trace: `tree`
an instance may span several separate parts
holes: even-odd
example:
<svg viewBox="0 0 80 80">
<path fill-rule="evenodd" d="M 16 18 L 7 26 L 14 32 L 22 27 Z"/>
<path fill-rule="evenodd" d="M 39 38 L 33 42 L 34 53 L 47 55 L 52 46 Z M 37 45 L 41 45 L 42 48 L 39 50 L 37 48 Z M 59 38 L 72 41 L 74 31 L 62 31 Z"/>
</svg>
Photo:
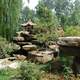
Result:
<svg viewBox="0 0 80 80">
<path fill-rule="evenodd" d="M 18 27 L 19 23 L 20 15 L 21 9 L 21 5 L 22 1 L 21 3 L 22 0 L 1 0 L 0 3 L 0 35 L 7 38 L 9 41 L 11 39 L 16 31 L 17 29 L 18 31 L 19 25 Z"/>
<path fill-rule="evenodd" d="M 73 8 L 73 4 L 71 0 L 54 0 L 54 8 L 56 13 L 56 17 L 57 16 L 61 26 L 64 26 L 66 23 L 68 19 L 68 18 L 71 14 L 73 9 L 71 8 Z"/>
<path fill-rule="evenodd" d="M 68 25 L 74 25 L 72 26 L 80 25 L 80 1 L 79 0 L 75 0 L 73 4 L 74 5 L 72 9 L 71 14 L 69 17 L 68 21 Z"/>
<path fill-rule="evenodd" d="M 50 9 L 53 9 L 54 7 L 54 0 L 43 0 L 44 4 Z"/>
<path fill-rule="evenodd" d="M 35 11 L 30 9 L 26 6 L 22 11 L 22 21 L 26 21 L 30 19 L 32 19 L 32 21 L 35 16 Z"/>
<path fill-rule="evenodd" d="M 74 5 L 75 5 L 73 15 L 72 13 L 72 17 L 74 17 L 75 21 L 74 20 L 74 25 L 80 25 L 80 0 L 75 0 Z"/>
<path fill-rule="evenodd" d="M 36 35 L 39 40 L 45 42 L 50 41 L 55 39 L 56 40 L 57 35 L 55 33 L 55 29 L 59 24 L 56 16 L 55 15 L 54 13 L 53 15 L 52 9 L 48 8 L 47 5 L 45 5 L 43 0 L 42 0 L 40 1 L 39 1 L 38 5 L 36 7 L 36 18 L 37 18 L 35 22 L 37 22 L 38 26 L 39 25 L 37 30 L 37 34 Z M 46 34 L 45 35 L 45 33 L 46 33 Z"/>
<path fill-rule="evenodd" d="M 55 24 L 59 24 L 57 22 L 57 18 L 56 18 L 55 14 L 52 13 L 52 10 L 47 7 L 44 3 L 44 1 L 39 1 L 39 3 L 36 8 L 36 14 L 39 20 L 43 25 L 44 23 L 44 26 L 49 28 L 50 27 L 54 26 Z M 55 21 L 56 23 L 54 23 Z"/>
</svg>

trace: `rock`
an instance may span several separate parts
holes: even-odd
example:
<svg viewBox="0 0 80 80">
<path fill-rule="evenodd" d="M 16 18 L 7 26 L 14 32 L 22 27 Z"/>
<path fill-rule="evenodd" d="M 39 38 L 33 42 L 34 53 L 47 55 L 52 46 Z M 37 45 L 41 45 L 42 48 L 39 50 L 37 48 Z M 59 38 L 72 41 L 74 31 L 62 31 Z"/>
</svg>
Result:
<svg viewBox="0 0 80 80">
<path fill-rule="evenodd" d="M 25 35 L 26 36 L 30 35 L 28 31 L 23 31 L 22 30 L 21 35 Z"/>
<path fill-rule="evenodd" d="M 17 36 L 17 37 L 21 37 L 21 34 L 29 35 L 29 32 L 27 31 L 18 31 L 20 32 L 16 32 Z"/>
<path fill-rule="evenodd" d="M 19 67 L 20 67 L 20 63 L 16 61 L 11 61 L 7 59 L 9 58 L 4 58 L 6 59 L 0 59 L 0 69 L 4 69 L 9 68 L 15 69 Z"/>
<path fill-rule="evenodd" d="M 55 58 L 59 56 L 59 47 L 56 43 L 56 45 L 49 45 L 49 48 L 54 51 L 53 52 Z"/>
<path fill-rule="evenodd" d="M 52 60 L 53 58 L 53 51 L 42 51 L 40 52 L 43 57 L 37 57 L 37 60 L 42 63 L 45 63 Z"/>
<path fill-rule="evenodd" d="M 26 58 L 26 56 L 22 55 L 16 55 L 16 59 L 19 60 L 25 60 Z"/>
<path fill-rule="evenodd" d="M 49 45 L 49 48 L 55 52 L 59 52 L 59 46 L 57 45 Z"/>
<path fill-rule="evenodd" d="M 57 43 L 59 46 L 60 54 L 62 55 L 75 56 L 80 56 L 80 37 L 60 37 L 58 42 Z"/>
<path fill-rule="evenodd" d="M 32 55 L 29 57 L 34 61 L 40 62 L 41 63 L 45 63 L 52 60 L 53 58 L 53 54 L 54 56 L 53 51 L 33 51 L 28 54 Z"/>
<path fill-rule="evenodd" d="M 27 31 L 22 31 L 21 34 L 28 35 L 29 35 L 29 32 Z"/>
<path fill-rule="evenodd" d="M 46 54 L 50 55 L 54 52 L 53 51 L 49 51 L 45 50 L 47 51 L 41 51 L 40 50 L 41 54 Z"/>
<path fill-rule="evenodd" d="M 58 43 L 59 45 L 66 46 L 75 46 L 80 47 L 80 37 L 60 37 Z"/>
<path fill-rule="evenodd" d="M 16 60 L 16 57 L 9 57 L 8 60 L 12 61 Z"/>
<path fill-rule="evenodd" d="M 18 62 L 14 62 L 9 65 L 7 66 L 10 68 L 15 69 L 21 66 L 20 65 Z"/>
<path fill-rule="evenodd" d="M 19 42 L 25 41 L 24 37 L 13 37 L 13 41 L 16 42 L 20 41 Z"/>
<path fill-rule="evenodd" d="M 27 51 L 32 51 L 37 49 L 37 46 L 35 45 L 26 45 L 22 46 L 23 49 Z"/>
<path fill-rule="evenodd" d="M 18 31 L 20 32 L 16 32 L 17 36 L 17 37 L 21 37 L 21 32 L 23 31 Z"/>
<path fill-rule="evenodd" d="M 58 27 L 56 30 L 56 33 L 59 35 L 57 36 L 63 37 L 64 35 L 64 31 L 62 27 Z"/>
<path fill-rule="evenodd" d="M 25 35 L 27 36 L 24 35 L 22 36 L 26 39 L 25 40 L 30 42 L 31 41 L 32 43 L 32 40 L 36 40 L 36 38 L 32 35 Z"/>
<path fill-rule="evenodd" d="M 28 42 L 16 42 L 16 44 L 21 46 L 28 45 L 32 45 L 32 43 Z"/>
<path fill-rule="evenodd" d="M 0 69 L 4 69 L 9 68 L 15 69 L 19 66 L 17 64 L 15 67 L 14 62 L 16 65 L 16 62 L 9 61 L 8 58 L 4 58 L 6 59 L 0 59 Z"/>
</svg>

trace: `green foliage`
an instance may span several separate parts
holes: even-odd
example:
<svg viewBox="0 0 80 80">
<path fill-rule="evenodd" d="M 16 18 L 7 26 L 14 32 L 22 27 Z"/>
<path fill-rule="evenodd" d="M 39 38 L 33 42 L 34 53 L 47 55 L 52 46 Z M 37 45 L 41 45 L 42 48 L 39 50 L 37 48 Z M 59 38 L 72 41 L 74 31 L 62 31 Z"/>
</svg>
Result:
<svg viewBox="0 0 80 80">
<path fill-rule="evenodd" d="M 37 25 L 37 29 L 36 32 L 37 30 L 36 37 L 37 39 L 41 41 L 45 41 L 43 42 L 48 41 L 56 40 L 58 36 L 55 31 L 55 28 L 58 27 L 59 23 L 58 24 L 58 20 L 55 14 L 53 14 L 51 9 L 49 9 L 47 5 L 45 5 L 44 1 L 41 0 L 41 2 L 40 0 L 36 8 L 36 16 L 35 21 L 38 26 Z M 46 33 L 46 34 L 45 35 L 45 33 Z"/>
<path fill-rule="evenodd" d="M 65 27 L 65 36 L 80 36 L 80 27 L 78 26 L 69 26 Z"/>
<path fill-rule="evenodd" d="M 72 20 L 74 25 L 80 25 L 80 0 L 75 0 L 74 5 L 75 5 L 74 10 L 72 15 L 72 19 L 74 20 Z"/>
<path fill-rule="evenodd" d="M 21 80 L 40 80 L 40 74 L 41 74 L 38 66 L 33 63 L 28 62 L 24 62 L 24 64 L 23 62 L 20 69 L 21 71 L 20 72 L 21 76 Z"/>
<path fill-rule="evenodd" d="M 45 29 L 41 29 L 44 31 L 40 31 L 40 27 L 37 34 L 36 32 L 36 34 L 35 37 L 40 41 L 44 42 L 55 41 L 58 39 L 58 35 L 55 31 L 55 28 L 52 32 L 52 30 L 45 31 Z"/>
<path fill-rule="evenodd" d="M 64 56 L 62 57 L 60 57 L 61 62 L 63 63 L 64 67 L 61 73 L 64 75 L 65 80 L 69 80 L 70 75 L 73 71 L 72 72 L 71 66 L 73 62 L 73 56 L 66 56 L 68 57 Z"/>
<path fill-rule="evenodd" d="M 8 39 L 9 40 L 12 38 L 15 33 L 19 28 L 19 21 L 20 17 L 21 5 L 21 1 L 23 0 L 0 0 L 0 35 Z"/>
<path fill-rule="evenodd" d="M 58 19 L 55 17 L 57 16 L 53 15 L 52 10 L 47 7 L 44 3 L 43 1 L 39 1 L 39 3 L 36 8 L 36 12 L 37 18 L 38 18 L 40 23 L 44 25 L 43 26 L 48 28 L 53 25 L 54 27 L 54 24 L 57 24 L 55 23 L 56 19 Z M 55 20 L 54 18 L 55 18 L 56 18 Z"/>
<path fill-rule="evenodd" d="M 50 22 L 52 17 L 52 13 L 51 10 L 49 10 L 47 6 L 46 6 L 41 2 L 40 1 L 36 8 L 37 15 L 38 17 L 41 21 L 45 21 Z"/>
<path fill-rule="evenodd" d="M 54 7 L 54 0 L 45 0 L 43 1 L 44 3 L 49 9 L 53 9 Z"/>
<path fill-rule="evenodd" d="M 65 80 L 69 80 L 70 75 L 72 72 L 71 68 L 66 66 L 64 66 L 63 75 L 64 73 L 64 78 Z"/>
<path fill-rule="evenodd" d="M 22 9 L 22 16 L 21 14 L 22 18 L 22 22 L 25 21 L 29 21 L 27 20 L 32 19 L 33 20 L 35 16 L 35 14 L 34 10 L 29 9 L 27 6 L 26 7 Z"/>
<path fill-rule="evenodd" d="M 15 70 L 8 68 L 10 69 L 0 69 L 0 80 L 12 80 L 11 77 L 17 75 L 18 71 L 18 70 L 15 69 Z"/>
<path fill-rule="evenodd" d="M 0 58 L 2 58 L 10 56 L 11 52 L 16 49 L 18 48 L 15 44 L 11 43 L 10 43 L 4 38 L 0 37 Z"/>
<path fill-rule="evenodd" d="M 71 0 L 54 0 L 54 8 L 56 13 L 56 17 L 57 16 L 61 26 L 64 26 L 67 22 L 69 16 L 71 15 L 72 11 L 73 4 L 72 4 Z"/>
</svg>

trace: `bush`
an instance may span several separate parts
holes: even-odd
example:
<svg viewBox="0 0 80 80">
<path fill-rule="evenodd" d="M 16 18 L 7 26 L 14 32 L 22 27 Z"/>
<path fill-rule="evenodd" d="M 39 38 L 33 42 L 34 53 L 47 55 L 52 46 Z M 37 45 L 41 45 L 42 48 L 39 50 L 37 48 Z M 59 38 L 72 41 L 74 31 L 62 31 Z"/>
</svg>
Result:
<svg viewBox="0 0 80 80">
<path fill-rule="evenodd" d="M 25 63 L 22 63 L 20 70 L 21 80 L 40 80 L 40 75 L 41 73 L 39 68 L 36 64 L 28 62 L 23 62 Z"/>
<path fill-rule="evenodd" d="M 4 58 L 9 56 L 13 50 L 18 48 L 18 46 L 17 48 L 15 44 L 14 46 L 14 44 L 9 42 L 4 38 L 0 37 L 0 58 Z"/>
<path fill-rule="evenodd" d="M 66 27 L 65 28 L 65 36 L 80 36 L 80 26 L 68 26 Z"/>
<path fill-rule="evenodd" d="M 4 69 L 0 69 L 0 80 L 14 80 L 13 77 L 17 75 L 19 70 L 20 69 L 17 69 L 13 70 L 15 69 L 6 68 Z M 16 80 L 18 80 L 17 78 Z"/>
</svg>

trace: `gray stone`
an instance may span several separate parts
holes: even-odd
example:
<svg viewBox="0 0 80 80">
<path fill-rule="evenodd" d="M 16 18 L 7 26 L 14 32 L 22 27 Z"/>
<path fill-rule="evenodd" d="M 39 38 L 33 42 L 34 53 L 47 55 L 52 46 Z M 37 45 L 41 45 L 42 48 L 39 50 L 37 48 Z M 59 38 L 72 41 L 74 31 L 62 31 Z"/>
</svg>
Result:
<svg viewBox="0 0 80 80">
<path fill-rule="evenodd" d="M 60 37 L 58 42 L 57 42 L 59 46 L 60 54 L 62 55 L 75 56 L 80 56 L 80 37 Z"/>
<path fill-rule="evenodd" d="M 60 37 L 58 43 L 59 45 L 68 46 L 75 46 L 80 47 L 80 37 Z"/>
<path fill-rule="evenodd" d="M 27 51 L 33 51 L 37 49 L 37 46 L 35 45 L 26 45 L 22 46 L 23 49 Z"/>
<path fill-rule="evenodd" d="M 34 61 L 40 62 L 41 63 L 45 63 L 52 60 L 53 58 L 53 54 L 54 56 L 53 51 L 33 51 L 28 54 L 32 55 L 29 57 Z"/>
<path fill-rule="evenodd" d="M 25 41 L 24 37 L 13 37 L 13 41 L 16 41 L 14 42 L 19 41 Z"/>
</svg>

